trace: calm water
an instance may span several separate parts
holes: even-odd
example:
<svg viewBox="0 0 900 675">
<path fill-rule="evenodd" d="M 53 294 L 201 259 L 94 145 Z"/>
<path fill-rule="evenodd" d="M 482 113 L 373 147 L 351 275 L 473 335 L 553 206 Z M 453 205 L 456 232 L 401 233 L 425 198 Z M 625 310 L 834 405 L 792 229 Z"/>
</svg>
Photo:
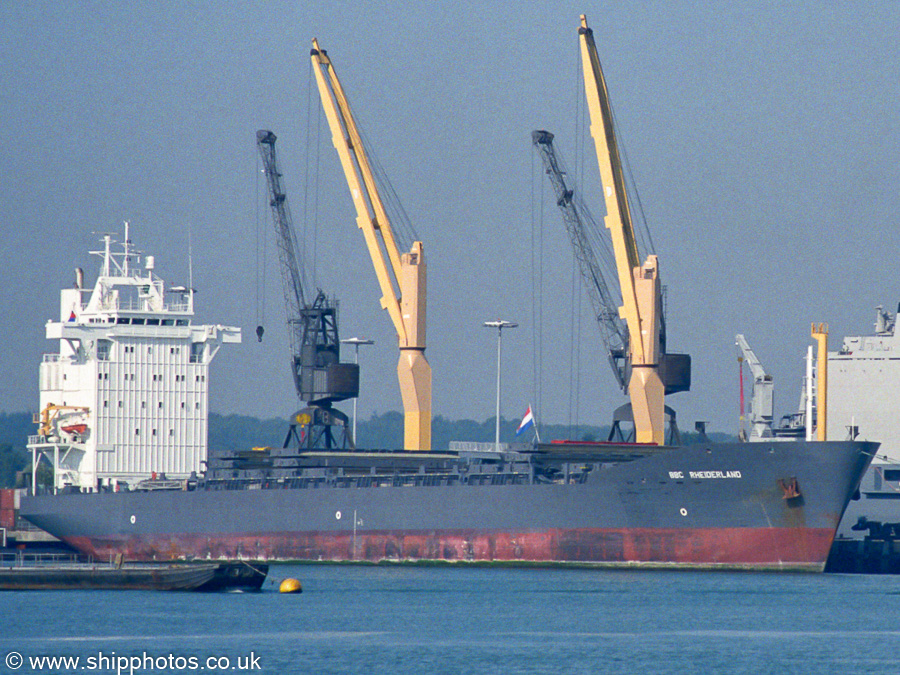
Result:
<svg viewBox="0 0 900 675">
<path fill-rule="evenodd" d="M 279 595 L 269 583 L 263 593 L 183 594 L 140 592 L 14 592 L 0 594 L 0 672 L 116 672 L 116 658 L 126 655 L 152 658 L 198 658 L 199 668 L 144 668 L 133 672 L 209 672 L 207 657 L 230 672 L 297 673 L 655 673 L 900 673 L 900 577 L 443 568 L 300 566 L 272 566 L 269 578 L 297 577 L 303 582 L 303 595 Z M 80 657 L 79 668 L 32 669 L 27 659 L 39 655 Z M 2 660 L 12 650 L 25 658 L 23 667 L 12 671 Z"/>
</svg>

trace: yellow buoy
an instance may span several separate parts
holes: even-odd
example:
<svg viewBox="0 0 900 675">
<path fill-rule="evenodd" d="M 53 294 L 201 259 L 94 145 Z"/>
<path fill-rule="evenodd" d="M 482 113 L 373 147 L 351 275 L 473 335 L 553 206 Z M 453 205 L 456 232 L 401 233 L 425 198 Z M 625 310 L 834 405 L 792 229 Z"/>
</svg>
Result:
<svg viewBox="0 0 900 675">
<path fill-rule="evenodd" d="M 291 578 L 287 578 L 282 581 L 279 587 L 279 593 L 302 593 L 302 587 L 300 582 L 296 579 Z"/>
</svg>

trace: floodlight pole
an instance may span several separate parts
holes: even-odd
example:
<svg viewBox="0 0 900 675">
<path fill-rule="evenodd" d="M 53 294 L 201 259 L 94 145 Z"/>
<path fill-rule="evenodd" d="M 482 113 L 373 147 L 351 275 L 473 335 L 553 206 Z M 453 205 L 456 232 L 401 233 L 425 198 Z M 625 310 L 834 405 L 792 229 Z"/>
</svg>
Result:
<svg viewBox="0 0 900 675">
<path fill-rule="evenodd" d="M 498 330 L 497 351 L 497 373 L 496 396 L 496 419 L 495 442 L 495 451 L 500 452 L 500 410 L 501 388 L 501 372 L 502 332 L 503 328 L 516 328 L 519 324 L 503 320 L 483 322 L 483 327 L 495 328 Z"/>
<path fill-rule="evenodd" d="M 341 343 L 353 345 L 355 348 L 355 363 L 358 367 L 359 361 L 359 347 L 362 345 L 375 345 L 374 340 L 364 339 L 365 338 L 352 337 L 354 338 L 340 339 Z M 353 398 L 353 424 L 352 435 L 354 446 L 357 442 L 357 407 L 358 395 Z"/>
</svg>

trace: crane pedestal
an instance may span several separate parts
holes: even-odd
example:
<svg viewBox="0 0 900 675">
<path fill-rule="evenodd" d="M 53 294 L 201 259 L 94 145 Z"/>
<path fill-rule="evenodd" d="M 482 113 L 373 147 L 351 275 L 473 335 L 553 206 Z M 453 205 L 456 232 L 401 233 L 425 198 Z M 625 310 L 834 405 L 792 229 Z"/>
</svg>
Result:
<svg viewBox="0 0 900 675">
<path fill-rule="evenodd" d="M 354 440 L 349 430 L 348 417 L 340 410 L 326 406 L 307 406 L 290 417 L 290 426 L 283 447 L 293 446 L 303 450 L 326 449 L 355 449 Z"/>
</svg>

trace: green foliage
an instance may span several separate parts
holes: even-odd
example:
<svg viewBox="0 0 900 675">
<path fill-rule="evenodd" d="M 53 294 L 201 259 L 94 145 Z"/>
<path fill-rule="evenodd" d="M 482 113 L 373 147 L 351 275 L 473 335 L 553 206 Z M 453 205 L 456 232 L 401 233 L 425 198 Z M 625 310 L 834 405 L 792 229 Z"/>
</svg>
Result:
<svg viewBox="0 0 900 675">
<path fill-rule="evenodd" d="M 17 413 L 4 413 L 0 412 L 0 444 L 8 444 L 15 448 L 20 448 L 24 450 L 26 448 L 28 436 L 36 434 L 37 426 L 32 420 L 32 414 L 27 412 Z"/>
<path fill-rule="evenodd" d="M 260 420 L 252 417 L 235 415 L 225 416 L 210 414 L 209 425 L 209 448 L 214 449 L 232 450 L 263 446 L 282 447 L 289 428 L 289 422 L 285 419 Z M 371 449 L 395 449 L 403 446 L 403 415 L 395 411 L 380 414 L 376 413 L 368 420 L 359 419 L 357 424 L 358 446 Z M 489 442 L 494 440 L 494 418 L 481 422 L 466 420 L 452 421 L 438 415 L 433 420 L 433 448 L 446 449 L 451 441 L 458 440 Z M 501 429 L 501 437 L 503 441 L 513 440 L 518 421 L 504 420 Z"/>
<path fill-rule="evenodd" d="M 370 449 L 394 449 L 402 447 L 404 434 L 403 416 L 400 412 L 393 411 L 381 414 L 374 413 L 369 420 L 358 420 L 357 426 L 358 446 Z"/>
<path fill-rule="evenodd" d="M 260 420 L 253 417 L 237 415 L 222 416 L 211 412 L 209 419 L 209 448 L 216 450 L 232 450 L 263 446 L 282 447 L 289 428 L 289 422 L 285 419 Z M 438 450 L 447 449 L 452 441 L 494 442 L 495 437 L 495 417 L 481 422 L 470 420 L 451 420 L 439 415 L 432 420 L 432 447 Z M 357 426 L 358 446 L 371 449 L 396 449 L 403 446 L 403 415 L 395 411 L 383 413 L 374 413 L 369 420 L 358 420 Z M 591 440 L 606 440 L 609 427 L 554 425 L 544 425 L 541 429 L 542 440 L 548 441 L 564 439 Z M 501 419 L 501 442 L 530 442 L 535 434 L 530 430 L 517 438 L 515 432 L 519 423 L 518 419 Z"/>
<path fill-rule="evenodd" d="M 16 473 L 30 466 L 30 462 L 26 451 L 20 448 L 15 448 L 9 444 L 2 444 L 0 447 L 0 488 L 9 488 L 16 487 Z"/>
<path fill-rule="evenodd" d="M 45 488 L 52 489 L 54 482 L 54 476 L 52 463 L 44 456 L 37 467 L 37 485 Z M 23 481 L 15 487 L 31 487 L 32 483 L 31 462 L 30 456 L 27 461 L 27 465 L 22 477 Z"/>
<path fill-rule="evenodd" d="M 263 446 L 282 447 L 289 428 L 288 420 L 275 418 L 263 420 L 245 415 L 222 415 L 211 413 L 209 417 L 209 448 L 219 450 L 237 450 Z M 26 449 L 27 437 L 37 431 L 30 413 L 0 413 L 0 487 L 15 487 L 15 473 L 30 468 L 30 458 Z M 433 418 L 432 431 L 432 447 L 438 450 L 447 449 L 451 441 L 493 442 L 495 437 L 495 417 L 481 422 L 470 420 L 451 420 L 439 415 Z M 399 449 L 403 443 L 403 415 L 397 411 L 383 413 L 374 413 L 369 420 L 358 420 L 359 447 L 375 449 Z M 588 441 L 606 440 L 609 428 L 581 425 L 576 427 L 560 424 L 543 424 L 540 430 L 542 440 L 546 442 L 568 439 Z M 531 442 L 535 433 L 530 430 L 517 438 L 515 432 L 519 423 L 518 419 L 501 419 L 501 442 Z M 700 442 L 698 433 L 682 432 L 682 443 L 687 444 Z M 714 432 L 710 436 L 713 441 L 734 441 L 734 437 Z"/>
<path fill-rule="evenodd" d="M 0 413 L 0 488 L 7 488 L 16 487 L 16 473 L 30 467 L 30 459 L 26 449 L 28 436 L 36 433 L 36 427 L 32 420 L 32 413 Z"/>
<path fill-rule="evenodd" d="M 208 438 L 209 448 L 219 450 L 229 450 L 248 449 L 254 447 L 282 447 L 289 427 L 288 420 L 275 418 L 264 420 L 249 416 L 232 414 L 225 416 L 210 412 L 208 427 Z"/>
</svg>

